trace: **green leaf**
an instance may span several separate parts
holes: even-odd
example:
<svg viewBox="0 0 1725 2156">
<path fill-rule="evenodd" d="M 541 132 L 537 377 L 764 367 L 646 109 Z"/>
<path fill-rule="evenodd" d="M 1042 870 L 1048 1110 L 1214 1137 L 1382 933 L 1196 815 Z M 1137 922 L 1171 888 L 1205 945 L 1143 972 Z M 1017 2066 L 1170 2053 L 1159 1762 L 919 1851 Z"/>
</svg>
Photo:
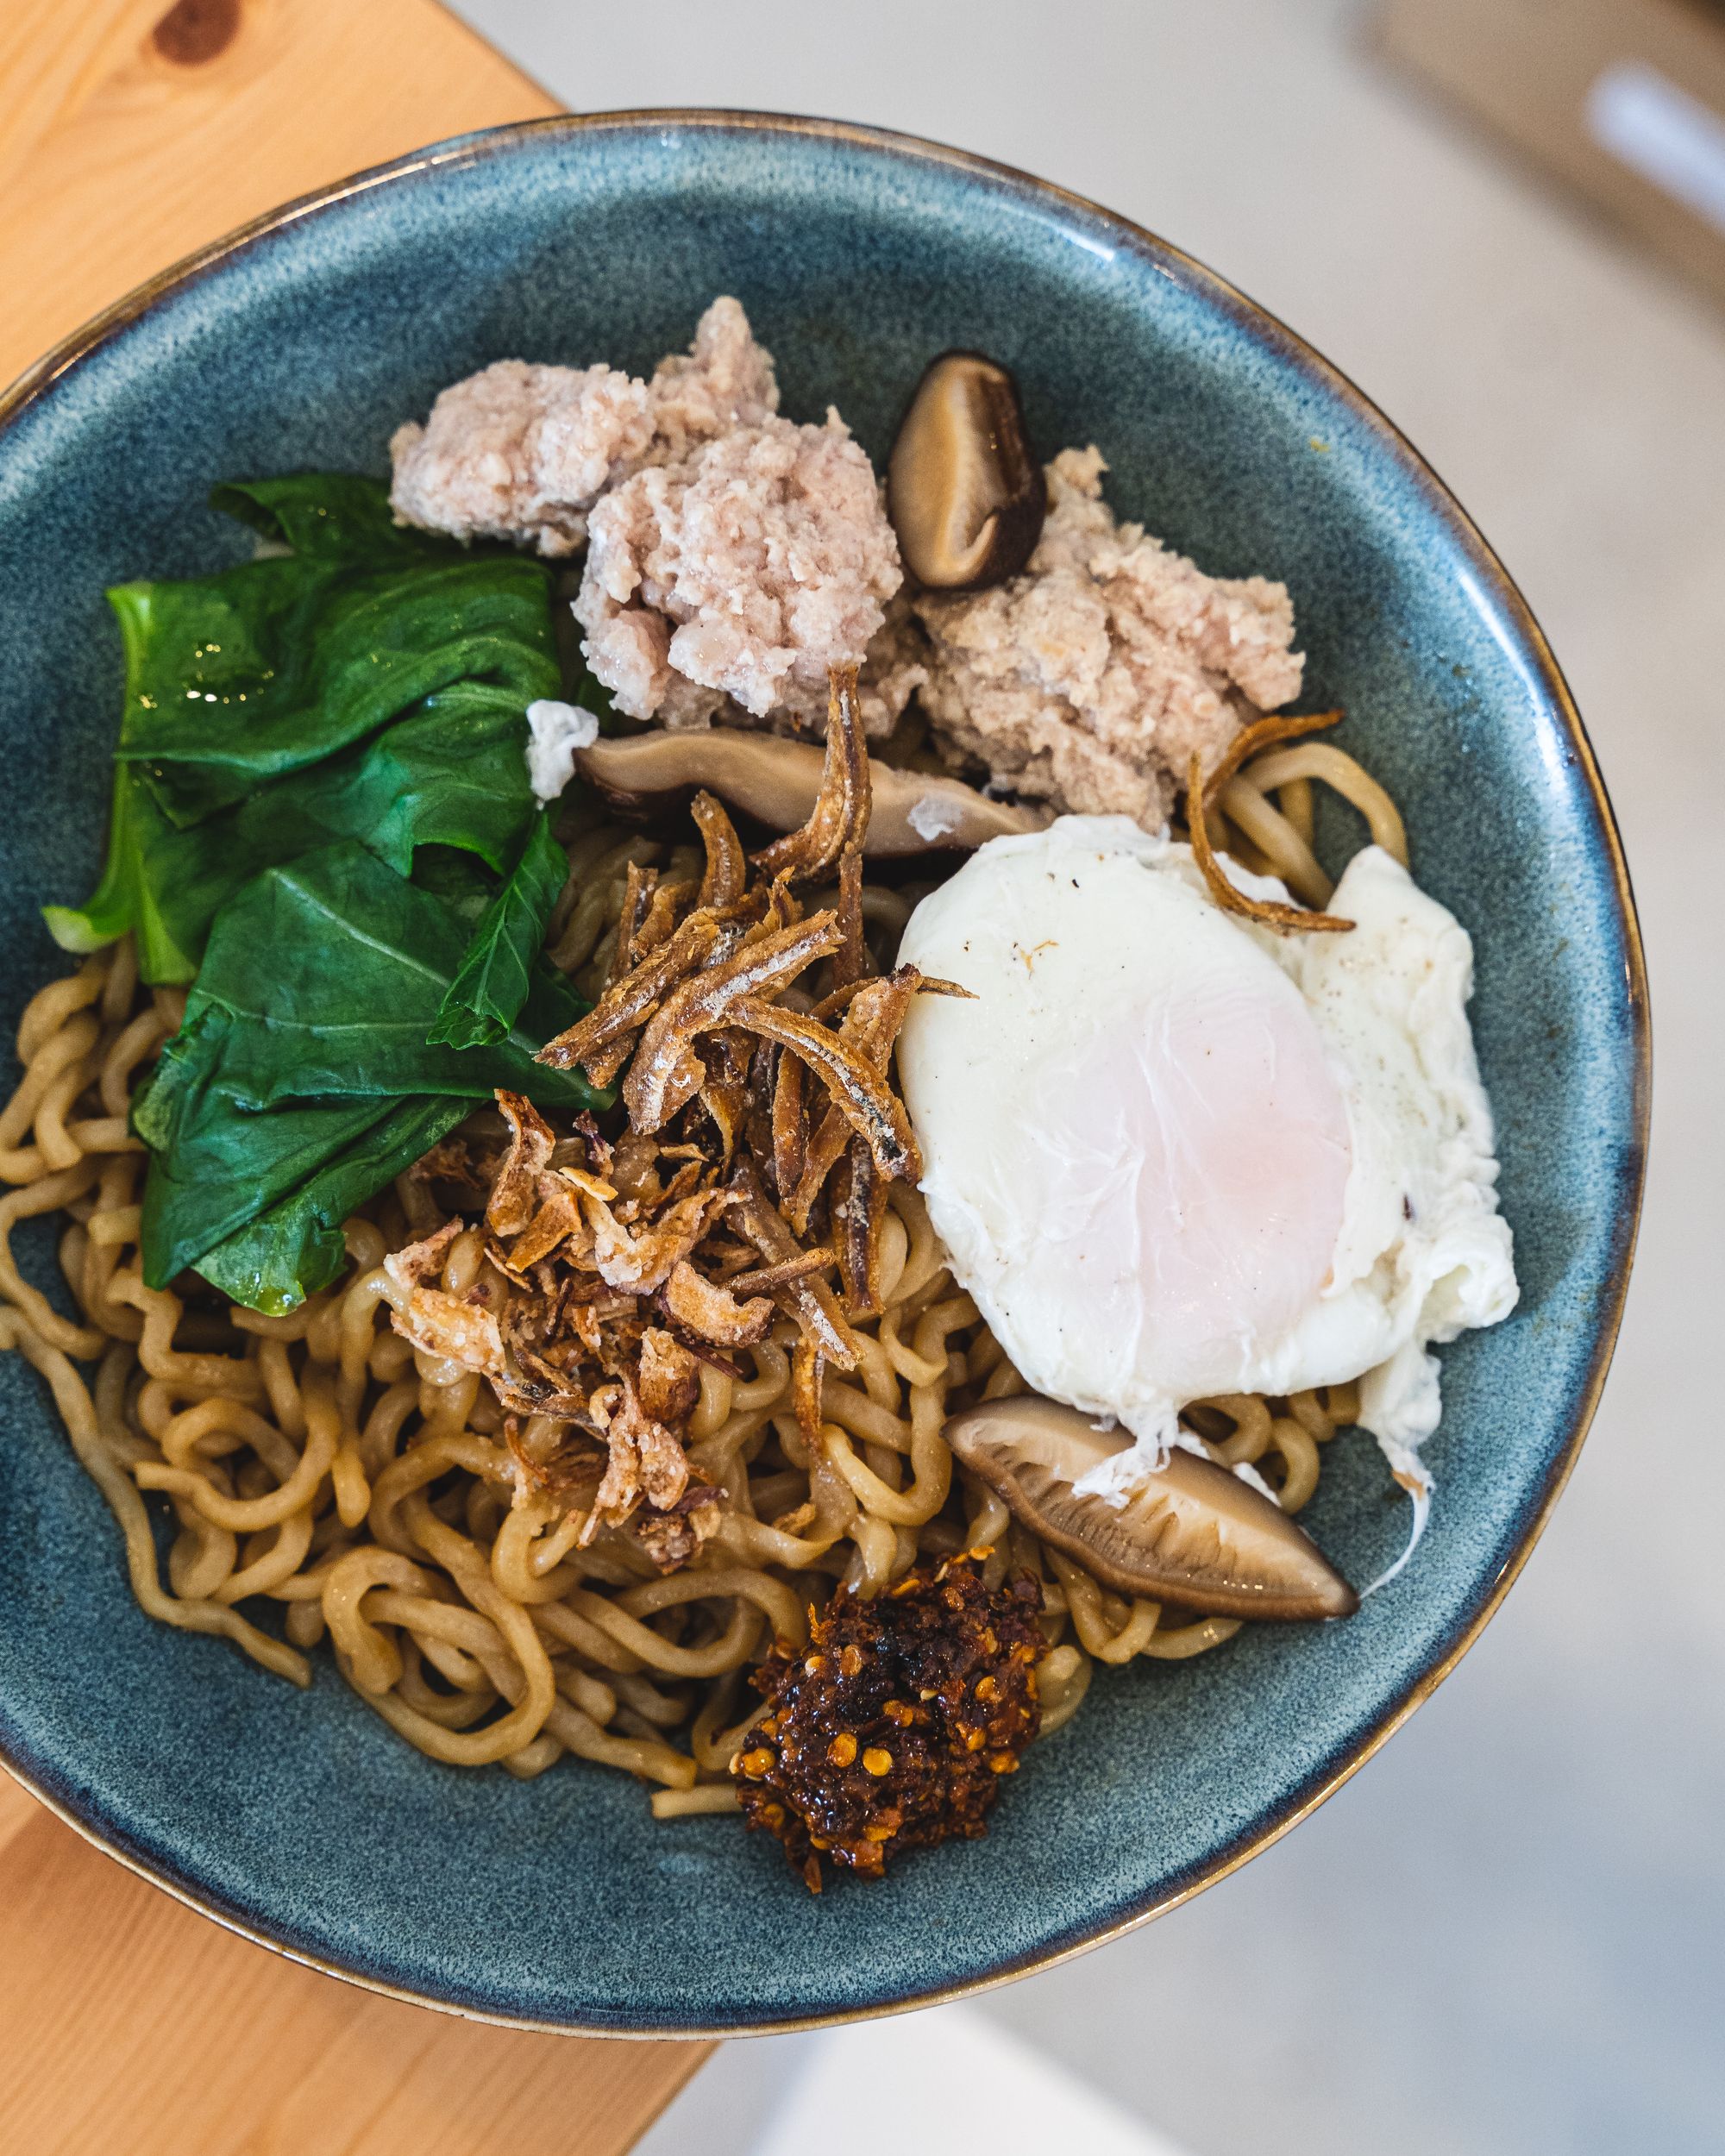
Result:
<svg viewBox="0 0 1725 2156">
<path fill-rule="evenodd" d="M 422 1098 L 474 1105 L 502 1087 L 524 1093 L 544 1107 L 609 1106 L 582 1078 L 536 1063 L 534 1052 L 586 1007 L 543 957 L 533 963 L 522 1009 L 502 1039 L 467 1050 L 426 1043 L 469 937 L 460 912 L 392 872 L 362 846 L 348 842 L 267 870 L 243 888 L 219 914 L 179 1032 L 168 1043 L 133 1108 L 133 1125 L 154 1155 L 142 1212 L 145 1278 L 160 1286 L 307 1184 L 405 1102 Z"/>
<path fill-rule="evenodd" d="M 131 674 L 117 755 L 139 767 L 165 816 L 185 829 L 241 801 L 259 784 L 323 761 L 436 697 L 492 704 L 500 695 L 518 714 L 561 686 L 551 635 L 549 572 L 537 561 L 512 556 L 408 561 L 377 567 L 295 555 L 257 561 L 184 584 L 120 586 L 110 596 L 124 629 Z"/>
<path fill-rule="evenodd" d="M 210 918 L 234 885 L 221 854 L 181 843 L 181 836 L 165 824 L 132 774 L 121 765 L 116 768 L 106 867 L 98 889 L 83 908 L 45 906 L 42 917 L 60 947 L 78 954 L 102 948 L 131 928 L 136 934 L 141 975 L 149 983 L 179 983 L 191 981 Z"/>
<path fill-rule="evenodd" d="M 478 555 L 392 525 L 381 483 L 343 475 L 317 474 L 218 488 L 215 500 L 298 551 L 188 581 L 130 584 L 110 593 L 126 642 L 127 686 L 107 866 L 98 891 L 83 908 L 47 908 L 50 929 L 68 949 L 90 950 L 134 927 L 146 981 L 190 981 L 216 910 L 254 874 L 341 837 L 356 837 L 405 875 L 422 845 L 471 849 L 501 877 L 514 865 L 537 812 L 525 771 L 527 704 L 560 693 L 548 572 L 540 563 L 505 555 Z"/>
<path fill-rule="evenodd" d="M 550 917 L 568 874 L 568 859 L 554 837 L 549 811 L 536 821 L 511 877 L 492 901 L 476 931 L 426 1038 L 461 1050 L 505 1040 L 526 1002 Z"/>
<path fill-rule="evenodd" d="M 142 1208 L 141 1244 L 145 1278 L 152 1286 L 167 1287 L 179 1274 L 308 1183 L 331 1163 L 347 1153 L 392 1112 L 391 1104 L 374 1099 L 300 1103 L 268 1115 L 242 1110 L 195 1070 L 185 1069 L 177 1087 L 172 1079 L 153 1083 L 134 1127 L 154 1147 Z M 171 1134 L 169 1144 L 158 1150 L 147 1133 L 147 1124 Z"/>
<path fill-rule="evenodd" d="M 195 1268 L 206 1280 L 240 1303 L 271 1314 L 285 1314 L 338 1277 L 346 1261 L 342 1225 L 356 1209 L 410 1166 L 472 1111 L 469 1100 L 435 1098 L 405 1101 L 282 1199 L 200 1257 Z"/>
<path fill-rule="evenodd" d="M 265 537 L 307 559 L 373 561 L 386 556 L 458 558 L 463 551 L 457 542 L 414 527 L 396 524 L 390 505 L 388 482 L 363 475 L 317 473 L 217 485 L 210 496 L 210 507 L 249 525 Z"/>
<path fill-rule="evenodd" d="M 457 1093 L 484 1100 L 499 1086 L 524 1092 L 553 1106 L 590 1106 L 593 1094 L 580 1076 L 536 1064 L 533 1054 L 553 1034 L 573 1024 L 586 1006 L 564 979 L 536 954 L 517 1016 L 493 1043 L 472 1050 L 427 1044 L 468 940 L 460 918 L 436 897 L 391 871 L 362 846 L 351 843 L 323 849 L 262 873 L 230 901 L 217 918 L 179 1036 L 163 1050 L 163 1068 L 186 1055 L 205 1066 L 215 1054 L 223 1089 L 248 1109 L 263 1109 L 285 1100 Z"/>
</svg>

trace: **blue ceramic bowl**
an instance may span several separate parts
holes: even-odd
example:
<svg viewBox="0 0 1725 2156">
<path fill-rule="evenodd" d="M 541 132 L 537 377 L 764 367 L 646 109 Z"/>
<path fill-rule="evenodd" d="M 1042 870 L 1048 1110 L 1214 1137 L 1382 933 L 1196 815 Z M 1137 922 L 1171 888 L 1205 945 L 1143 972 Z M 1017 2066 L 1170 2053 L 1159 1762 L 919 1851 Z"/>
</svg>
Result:
<svg viewBox="0 0 1725 2156">
<path fill-rule="evenodd" d="M 451 380 L 501 355 L 649 367 L 718 291 L 737 293 L 778 363 L 787 412 L 812 417 L 836 401 L 878 462 L 909 385 L 936 350 L 979 346 L 1015 368 L 1038 444 L 1099 443 L 1115 505 L 1212 570 L 1285 579 L 1297 605 L 1309 704 L 1347 706 L 1346 736 L 1404 805 L 1419 877 L 1475 934 L 1477 1043 L 1496 1111 L 1523 1295 L 1513 1320 L 1447 1351 L 1433 1519 L 1416 1564 L 1348 1623 L 1249 1629 L 1220 1653 L 1100 1675 L 1080 1719 L 1030 1756 L 986 1839 L 912 1858 L 883 1886 L 804 1893 L 774 1846 L 717 1818 L 656 1827 L 634 1783 L 573 1762 L 531 1784 L 441 1768 L 392 1739 L 326 1666 L 302 1695 L 216 1643 L 153 1626 L 128 1591 L 115 1528 L 28 1369 L 0 1357 L 0 1751 L 41 1796 L 125 1862 L 246 1934 L 361 1982 L 474 2013 L 561 2029 L 721 2033 L 841 2019 L 955 1994 L 1050 1963 L 1166 1908 L 1264 1848 L 1352 1773 L 1456 1663 L 1527 1556 L 1583 1439 L 1619 1320 L 1640 1189 L 1649 1055 L 1641 962 L 1625 864 L 1587 740 L 1541 635 L 1505 573 L 1439 481 L 1381 416 L 1314 352 L 1200 266 L 1115 216 L 1022 175 L 919 141 L 822 122 L 675 112 L 551 122 L 460 140 L 267 217 L 127 300 L 45 361 L 0 407 L 0 544 L 9 617 L 0 644 L 0 743 L 9 793 L 0 900 L 0 1018 L 61 968 L 36 908 L 88 890 L 100 853 L 122 658 L 104 586 L 226 563 L 242 543 L 204 504 L 214 481 L 310 466 L 384 469 L 389 432 Z M 1371 1579 L 1401 1546 L 1408 1511 L 1369 1440 L 1338 1444 L 1307 1520 L 1352 1578 Z"/>
</svg>

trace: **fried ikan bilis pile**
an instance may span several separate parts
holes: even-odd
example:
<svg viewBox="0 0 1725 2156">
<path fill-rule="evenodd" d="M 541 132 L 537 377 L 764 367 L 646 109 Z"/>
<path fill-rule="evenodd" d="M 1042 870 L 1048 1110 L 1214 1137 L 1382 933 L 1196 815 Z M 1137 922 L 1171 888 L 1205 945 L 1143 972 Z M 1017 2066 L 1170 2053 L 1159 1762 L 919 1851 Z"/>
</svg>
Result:
<svg viewBox="0 0 1725 2156">
<path fill-rule="evenodd" d="M 908 1575 L 872 1601 L 841 1593 L 812 1624 L 806 1653 L 779 1651 L 754 1674 L 769 1707 L 731 1763 L 748 1824 L 774 1833 L 812 1892 L 822 1889 L 821 1856 L 863 1877 L 880 1877 L 889 1852 L 986 1833 L 985 1816 L 1040 1725 L 1034 1670 L 1047 1647 L 1039 1623 L 1042 1588 L 1029 1572 L 1016 1573 L 991 1592 L 976 1570 L 979 1551 Z"/>
<path fill-rule="evenodd" d="M 920 1174 L 915 1136 L 887 1073 L 910 1000 L 919 992 L 963 993 L 905 968 L 880 975 L 862 936 L 862 850 L 871 799 L 854 669 L 834 669 L 822 787 L 806 824 L 749 857 L 722 804 L 704 792 L 692 804 L 706 852 L 701 877 L 677 882 L 630 865 L 612 976 L 592 1011 L 541 1051 L 540 1060 L 619 1088 L 628 1127 L 608 1138 L 591 1115 L 555 1131 L 524 1096 L 499 1093 L 507 1146 L 458 1138 L 421 1164 L 421 1172 L 484 1194 L 487 1250 L 497 1273 L 457 1295 L 434 1283 L 460 1219 L 387 1259 L 395 1326 L 417 1348 L 486 1376 L 503 1408 L 519 1500 L 548 1497 L 584 1514 L 582 1546 L 608 1530 L 629 1537 L 666 1573 L 689 1564 L 719 1526 L 722 1493 L 691 1474 L 684 1444 L 704 1362 L 739 1376 L 734 1351 L 760 1340 L 781 1312 L 796 1324 L 793 1389 L 800 1427 L 818 1445 L 823 1367 L 856 1367 L 855 1321 L 879 1313 L 881 1240 L 889 1183 Z M 837 905 L 806 912 L 798 892 L 837 881 Z"/>
</svg>

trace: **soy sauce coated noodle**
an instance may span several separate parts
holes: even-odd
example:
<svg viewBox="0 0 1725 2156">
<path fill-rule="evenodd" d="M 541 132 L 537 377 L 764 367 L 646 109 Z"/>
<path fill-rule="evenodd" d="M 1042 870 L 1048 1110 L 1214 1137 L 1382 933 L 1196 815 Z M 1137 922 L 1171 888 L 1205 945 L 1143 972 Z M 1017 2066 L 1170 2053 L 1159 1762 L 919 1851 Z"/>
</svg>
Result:
<svg viewBox="0 0 1725 2156">
<path fill-rule="evenodd" d="M 284 1319 L 226 1304 L 217 1312 L 142 1283 L 138 1243 L 145 1159 L 125 1120 L 131 1087 L 180 1022 L 182 992 L 141 989 L 129 940 L 39 992 L 19 1026 L 22 1080 L 0 1117 L 0 1346 L 16 1347 L 49 1383 L 75 1451 L 116 1515 L 136 1599 L 159 1621 L 225 1636 L 264 1666 L 302 1686 L 325 1639 L 345 1679 L 401 1736 L 436 1759 L 534 1777 L 568 1752 L 655 1783 L 656 1816 L 733 1808 L 729 1760 L 761 1708 L 745 1679 L 777 1639 L 801 1642 L 808 1610 L 841 1583 L 872 1593 L 923 1558 L 986 1547 L 988 1584 L 1023 1564 L 1043 1580 L 1051 1651 L 1038 1670 L 1045 1735 L 1077 1711 L 1097 1662 L 1184 1658 L 1227 1639 L 1239 1620 L 1171 1617 L 1153 1601 L 1125 1601 L 1013 1522 L 993 1493 L 955 1469 L 941 1429 L 953 1407 L 1023 1390 L 1023 1382 L 948 1270 L 917 1192 L 895 1185 L 884 1233 L 882 1314 L 856 1326 L 862 1351 L 855 1373 L 826 1372 L 819 1447 L 804 1443 L 791 1396 L 790 1322 L 737 1356 L 741 1377 L 706 1366 L 687 1438 L 691 1464 L 726 1494 L 724 1522 L 693 1567 L 662 1577 L 618 1538 L 576 1548 L 581 1519 L 541 1498 L 517 1501 L 499 1410 L 476 1376 L 414 1349 L 390 1327 L 386 1254 L 436 1230 L 444 1219 L 427 1186 L 410 1175 L 348 1225 L 348 1274 Z M 1297 1512 L 1316 1487 L 1322 1445 L 1358 1411 L 1352 1387 L 1275 1401 L 1242 1395 L 1198 1404 L 1189 1418 L 1219 1461 L 1251 1463 Z M 547 939 L 555 961 L 591 992 L 609 971 L 629 862 L 657 865 L 665 882 L 699 874 L 699 855 L 594 822 L 572 840 L 570 881 Z M 69 1319 L 22 1276 L 9 1247 L 16 1223 L 59 1211 L 67 1216 L 59 1257 L 79 1315 Z M 904 893 L 869 887 L 863 915 L 888 962 L 909 910 Z M 461 1293 L 485 1261 L 478 1230 L 448 1243 L 442 1284 Z M 1301 839 L 1302 768 L 1283 780 L 1283 830 Z M 162 1578 L 147 1499 L 178 1523 Z M 242 1612 L 274 1602 L 285 1639 Z"/>
</svg>

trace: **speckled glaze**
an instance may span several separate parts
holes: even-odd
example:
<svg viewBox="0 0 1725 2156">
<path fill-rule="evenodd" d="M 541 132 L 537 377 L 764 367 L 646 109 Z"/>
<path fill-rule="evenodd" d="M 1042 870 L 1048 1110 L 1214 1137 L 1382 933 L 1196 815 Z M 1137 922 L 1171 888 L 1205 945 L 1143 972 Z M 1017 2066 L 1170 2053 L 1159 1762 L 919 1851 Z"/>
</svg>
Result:
<svg viewBox="0 0 1725 2156">
<path fill-rule="evenodd" d="M 835 401 L 878 461 L 910 384 L 941 347 L 980 346 L 1016 369 L 1037 444 L 1099 443 L 1115 505 L 1212 570 L 1281 577 L 1295 594 L 1309 705 L 1346 705 L 1344 733 L 1405 807 L 1418 875 L 1475 933 L 1477 1047 L 1496 1113 L 1523 1299 L 1513 1320 L 1447 1351 L 1433 1526 L 1414 1568 L 1339 1626 L 1260 1627 L 1198 1661 L 1100 1672 L 1081 1717 L 1030 1757 L 985 1840 L 913 1857 L 884 1886 L 805 1894 L 774 1847 L 716 1818 L 656 1827 L 631 1782 L 571 1762 L 531 1784 L 436 1766 L 394 1739 L 325 1666 L 303 1695 L 213 1642 L 153 1626 L 131 1600 L 112 1523 L 29 1369 L 0 1357 L 0 1752 L 49 1802 L 129 1864 L 247 1934 L 342 1975 L 467 2012 L 562 2029 L 721 2033 L 846 2018 L 953 1994 L 1043 1965 L 1168 1908 L 1265 1846 L 1356 1767 L 1465 1651 L 1527 1553 L 1582 1440 L 1616 1328 L 1640 1200 L 1648 1062 L 1642 966 L 1624 866 L 1592 757 L 1551 655 L 1504 572 L 1429 470 L 1350 384 L 1210 273 L 1120 219 L 1021 175 L 912 140 L 827 123 L 708 112 L 549 121 L 447 144 L 277 214 L 137 294 L 51 357 L 0 406 L 0 729 L 9 799 L 0 897 L 0 1017 L 61 968 L 35 908 L 85 896 L 98 863 L 122 662 L 103 586 L 234 560 L 244 542 L 203 505 L 213 481 L 317 465 L 383 469 L 389 432 L 448 381 L 499 356 L 650 367 L 719 290 L 737 292 L 778 362 L 787 413 L 813 417 Z M 1372 1578 L 1401 1546 L 1408 1511 L 1368 1439 L 1339 1442 L 1306 1523 L 1352 1578 Z M 46 1278 L 49 1235 L 20 1236 Z"/>
</svg>

